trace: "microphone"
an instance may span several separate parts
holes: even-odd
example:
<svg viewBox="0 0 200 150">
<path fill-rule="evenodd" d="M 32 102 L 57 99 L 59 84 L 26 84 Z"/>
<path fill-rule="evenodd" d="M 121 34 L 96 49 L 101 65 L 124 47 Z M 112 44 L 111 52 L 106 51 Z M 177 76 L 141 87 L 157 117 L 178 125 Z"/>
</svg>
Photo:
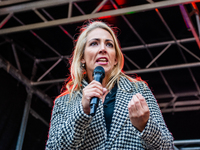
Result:
<svg viewBox="0 0 200 150">
<path fill-rule="evenodd" d="M 103 67 L 101 66 L 97 66 L 94 70 L 93 72 L 93 76 L 94 80 L 99 82 L 102 83 L 102 81 L 105 76 L 105 71 Z M 100 99 L 96 97 L 92 97 L 90 103 L 90 115 L 93 116 L 95 115 L 97 107 L 98 107 L 99 100 Z"/>
</svg>

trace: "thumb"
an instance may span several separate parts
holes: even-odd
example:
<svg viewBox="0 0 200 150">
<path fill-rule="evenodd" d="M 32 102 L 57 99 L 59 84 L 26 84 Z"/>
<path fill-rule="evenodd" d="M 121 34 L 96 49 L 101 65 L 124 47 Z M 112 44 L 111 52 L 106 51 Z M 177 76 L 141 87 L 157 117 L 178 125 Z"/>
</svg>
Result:
<svg viewBox="0 0 200 150">
<path fill-rule="evenodd" d="M 103 96 L 107 91 L 107 89 L 105 88 L 103 88 Z"/>
</svg>

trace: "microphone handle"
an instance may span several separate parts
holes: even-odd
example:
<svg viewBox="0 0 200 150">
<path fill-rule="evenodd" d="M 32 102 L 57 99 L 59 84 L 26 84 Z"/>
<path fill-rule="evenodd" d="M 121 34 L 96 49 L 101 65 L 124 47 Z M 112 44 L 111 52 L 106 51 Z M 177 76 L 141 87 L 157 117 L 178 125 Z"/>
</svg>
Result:
<svg viewBox="0 0 200 150">
<path fill-rule="evenodd" d="M 99 101 L 99 98 L 95 97 L 94 96 L 91 100 L 90 105 L 90 115 L 93 116 L 95 115 L 98 105 Z"/>
<path fill-rule="evenodd" d="M 99 101 L 99 98 L 95 97 L 92 97 L 90 103 L 90 115 L 93 116 L 95 115 L 98 105 Z M 94 75 L 94 80 L 99 82 L 102 83 L 102 74 L 98 74 Z"/>
</svg>

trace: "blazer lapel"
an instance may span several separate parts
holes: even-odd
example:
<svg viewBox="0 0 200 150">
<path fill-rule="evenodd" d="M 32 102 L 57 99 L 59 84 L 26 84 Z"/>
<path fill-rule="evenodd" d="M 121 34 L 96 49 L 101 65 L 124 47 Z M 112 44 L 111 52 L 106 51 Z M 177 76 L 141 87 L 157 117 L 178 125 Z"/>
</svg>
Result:
<svg viewBox="0 0 200 150">
<path fill-rule="evenodd" d="M 116 139 L 117 137 L 120 133 L 120 131 L 126 123 L 127 120 L 129 120 L 128 111 L 128 104 L 132 97 L 134 93 L 133 90 L 132 85 L 130 81 L 124 77 L 121 77 L 117 92 L 116 97 L 115 106 L 113 115 L 112 120 L 110 132 L 108 136 L 107 143 L 107 147 L 109 150 Z"/>
</svg>

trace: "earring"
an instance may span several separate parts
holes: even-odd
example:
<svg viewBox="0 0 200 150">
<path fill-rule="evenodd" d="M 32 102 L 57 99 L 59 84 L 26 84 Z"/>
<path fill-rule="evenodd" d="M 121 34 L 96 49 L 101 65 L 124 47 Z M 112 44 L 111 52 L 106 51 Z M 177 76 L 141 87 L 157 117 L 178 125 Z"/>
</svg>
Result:
<svg viewBox="0 0 200 150">
<path fill-rule="evenodd" d="M 85 66 L 84 62 L 82 65 L 83 69 Z"/>
</svg>

